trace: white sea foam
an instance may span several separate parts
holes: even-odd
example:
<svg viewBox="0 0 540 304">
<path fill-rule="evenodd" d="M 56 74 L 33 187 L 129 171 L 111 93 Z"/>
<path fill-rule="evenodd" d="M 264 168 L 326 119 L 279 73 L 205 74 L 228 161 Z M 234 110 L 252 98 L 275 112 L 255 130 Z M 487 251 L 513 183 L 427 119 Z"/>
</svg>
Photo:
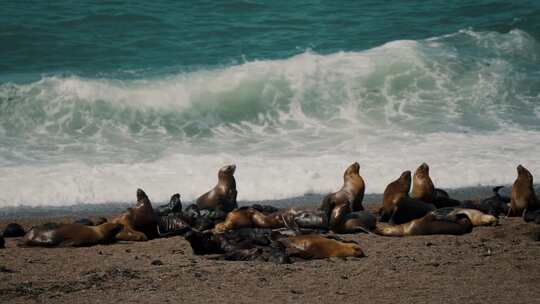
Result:
<svg viewBox="0 0 540 304">
<path fill-rule="evenodd" d="M 454 34 L 417 41 L 394 41 L 369 50 L 321 55 L 308 51 L 288 59 L 252 61 L 235 66 L 182 73 L 169 77 L 136 80 L 88 79 L 75 76 L 51 76 L 34 83 L 0 85 L 0 206 L 119 202 L 133 201 L 136 187 L 143 187 L 154 200 L 165 201 L 173 192 L 180 192 L 185 200 L 192 200 L 216 184 L 216 170 L 224 164 L 236 163 L 240 200 L 280 199 L 310 193 L 324 193 L 340 187 L 342 171 L 350 162 L 360 161 L 368 192 L 380 192 L 404 170 L 412 170 L 424 160 L 431 165 L 431 173 L 438 186 L 450 188 L 471 185 L 509 183 L 515 178 L 515 167 L 519 162 L 534 171 L 539 169 L 540 135 L 540 77 L 531 64 L 538 63 L 538 41 L 518 29 L 505 34 L 464 30 Z"/>
</svg>

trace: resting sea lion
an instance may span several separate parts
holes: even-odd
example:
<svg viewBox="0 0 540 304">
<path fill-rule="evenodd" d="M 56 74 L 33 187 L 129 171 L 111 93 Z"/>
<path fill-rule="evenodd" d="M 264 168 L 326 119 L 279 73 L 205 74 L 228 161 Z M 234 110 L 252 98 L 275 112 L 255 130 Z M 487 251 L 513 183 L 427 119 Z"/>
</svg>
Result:
<svg viewBox="0 0 540 304">
<path fill-rule="evenodd" d="M 344 180 L 344 183 L 342 187 L 339 191 L 329 194 L 323 199 L 321 206 L 319 209 L 324 211 L 329 215 L 335 206 L 339 206 L 345 204 L 350 204 L 353 211 L 365 210 L 362 205 L 365 189 L 365 184 L 363 179 L 359 173 L 360 166 L 356 161 L 346 169 L 343 176 Z"/>
<path fill-rule="evenodd" d="M 473 226 L 486 226 L 495 225 L 499 222 L 496 217 L 492 215 L 486 214 L 480 211 L 475 209 L 462 208 L 448 207 L 440 208 L 432 212 L 438 220 L 447 220 L 456 221 L 458 217 L 463 216 L 467 216 Z"/>
<path fill-rule="evenodd" d="M 391 216 L 389 222 L 393 224 L 401 224 L 420 218 L 424 216 L 431 211 L 435 210 L 436 208 L 433 204 L 429 204 L 422 201 L 413 199 L 408 196 L 404 197 L 397 203 Z"/>
<path fill-rule="evenodd" d="M 236 169 L 236 165 L 229 165 L 221 168 L 218 173 L 218 182 L 215 187 L 198 198 L 196 202 L 200 209 L 220 209 L 226 212 L 232 211 L 238 207 L 236 199 L 237 195 L 236 184 L 234 174 Z"/>
<path fill-rule="evenodd" d="M 533 177 L 531 173 L 524 167 L 522 165 L 518 165 L 517 170 L 518 176 L 514 183 L 512 187 L 510 207 L 509 216 L 522 216 L 526 210 L 533 210 L 540 209 L 540 204 L 536 196 L 533 186 Z"/>
<path fill-rule="evenodd" d="M 122 224 L 123 228 L 121 232 L 116 236 L 118 240 L 131 241 L 145 241 L 149 239 L 158 237 L 158 229 L 157 231 L 158 218 L 155 214 L 150 201 L 148 197 L 144 191 L 140 189 L 137 189 L 137 203 L 135 208 L 128 208 L 126 212 L 115 218 L 110 222 Z"/>
<path fill-rule="evenodd" d="M 123 225 L 114 223 L 105 223 L 98 226 L 88 226 L 80 224 L 46 224 L 32 228 L 26 235 L 23 240 L 22 246 L 42 246 L 46 247 L 59 246 L 90 246 L 98 244 L 105 244 L 113 242 L 115 240 L 115 236 L 121 231 Z"/>
<path fill-rule="evenodd" d="M 333 231 L 337 233 L 347 233 L 368 232 L 375 228 L 377 220 L 375 216 L 370 213 L 366 211 L 361 211 L 353 212 L 348 204 L 337 206 L 333 209 L 329 221 L 329 228 Z"/>
<path fill-rule="evenodd" d="M 508 205 L 510 201 L 510 198 L 502 195 L 499 192 L 503 186 L 497 186 L 492 189 L 494 195 L 485 199 L 477 201 L 472 201 L 470 200 L 462 202 L 459 207 L 464 208 L 475 209 L 494 216 L 504 215 L 508 214 L 509 209 Z"/>
<path fill-rule="evenodd" d="M 311 234 L 307 235 L 301 235 L 277 239 L 286 249 L 287 256 L 297 256 L 306 259 L 319 259 L 333 257 L 364 257 L 365 255 L 359 245 L 355 243 L 348 243 L 339 241 L 315 234 Z"/>
<path fill-rule="evenodd" d="M 378 224 L 375 230 L 376 233 L 385 236 L 399 236 L 422 235 L 442 234 L 459 235 L 467 233 L 471 231 L 473 226 L 468 217 L 464 214 L 458 215 L 454 218 L 444 219 L 439 219 L 432 211 L 422 218 L 398 225 Z"/>
<path fill-rule="evenodd" d="M 7 238 L 14 237 L 21 237 L 25 235 L 26 233 L 23 227 L 20 225 L 16 223 L 9 223 L 5 228 L 3 232 L 3 237 Z"/>
</svg>

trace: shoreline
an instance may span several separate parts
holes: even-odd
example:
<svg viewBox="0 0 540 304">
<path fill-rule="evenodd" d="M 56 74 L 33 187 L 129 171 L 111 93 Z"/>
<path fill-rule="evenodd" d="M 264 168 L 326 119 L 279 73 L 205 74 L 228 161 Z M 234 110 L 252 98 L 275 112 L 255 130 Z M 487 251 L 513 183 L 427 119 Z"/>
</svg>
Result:
<svg viewBox="0 0 540 304">
<path fill-rule="evenodd" d="M 135 204 L 135 198 L 132 202 L 91 203 L 89 203 L 61 206 L 31 206 L 27 205 L 4 207 L 0 207 L 0 220 L 17 219 L 36 219 L 42 217 L 93 217 L 108 216 L 124 212 L 127 208 Z M 297 207 L 309 207 L 318 206 L 326 194 L 310 194 L 283 199 L 252 201 L 250 200 L 238 201 L 239 206 L 256 204 L 271 205 L 278 208 Z M 479 198 L 483 198 L 491 196 L 493 186 L 475 186 L 452 189 L 444 189 L 454 198 L 459 200 Z M 364 196 L 363 204 L 368 205 L 376 204 L 382 202 L 382 193 L 369 193 Z M 505 185 L 500 193 L 510 196 L 511 185 Z M 148 193 L 154 207 L 167 203 L 152 201 L 152 194 Z M 184 208 L 194 201 L 183 201 L 182 203 Z M 540 185 L 534 185 L 537 189 Z"/>
</svg>

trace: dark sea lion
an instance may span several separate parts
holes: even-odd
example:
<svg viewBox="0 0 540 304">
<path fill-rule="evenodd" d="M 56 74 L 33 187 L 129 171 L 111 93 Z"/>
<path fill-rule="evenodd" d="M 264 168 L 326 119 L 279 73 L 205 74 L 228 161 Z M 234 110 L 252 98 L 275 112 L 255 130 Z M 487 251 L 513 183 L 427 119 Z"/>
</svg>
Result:
<svg viewBox="0 0 540 304">
<path fill-rule="evenodd" d="M 475 209 L 494 216 L 507 215 L 509 210 L 509 206 L 510 198 L 502 195 L 499 192 L 503 186 L 498 186 L 493 188 L 494 195 L 485 199 L 476 201 L 470 200 L 465 201 L 461 203 L 459 207 L 473 209 Z"/>
<path fill-rule="evenodd" d="M 42 246 L 46 247 L 61 246 L 90 246 L 98 244 L 107 244 L 115 241 L 115 237 L 122 229 L 122 225 L 114 223 L 105 223 L 98 226 L 88 226 L 74 223 L 72 224 L 62 224 L 56 225 L 46 224 L 34 227 L 26 234 L 23 240 L 22 246 Z"/>
<path fill-rule="evenodd" d="M 94 222 L 89 219 L 85 218 L 81 218 L 83 219 L 79 219 L 73 222 L 73 223 L 78 224 L 89 226 L 93 226 L 95 225 Z"/>
<path fill-rule="evenodd" d="M 385 222 L 389 221 L 393 213 L 398 202 L 407 197 L 411 186 L 411 172 L 407 170 L 402 173 L 399 178 L 387 185 L 383 194 L 383 205 L 379 212 L 381 216 L 379 221 Z"/>
<path fill-rule="evenodd" d="M 179 193 L 175 193 L 177 194 L 172 195 L 168 204 L 159 206 L 156 210 L 156 214 L 159 216 L 165 216 L 171 214 L 177 214 L 182 212 L 182 205 Z"/>
<path fill-rule="evenodd" d="M 319 259 L 333 257 L 364 257 L 365 254 L 357 243 L 350 243 L 328 238 L 317 234 L 311 234 L 307 235 L 301 235 L 277 239 L 285 247 L 287 255 L 300 257 L 306 259 Z"/>
<path fill-rule="evenodd" d="M 3 232 L 3 237 L 7 238 L 14 237 L 21 237 L 25 235 L 26 233 L 23 227 L 20 225 L 16 223 L 9 223 L 5 228 Z"/>
<path fill-rule="evenodd" d="M 198 198 L 196 202 L 200 209 L 220 209 L 226 212 L 229 212 L 239 207 L 236 200 L 237 196 L 236 184 L 234 174 L 236 169 L 236 165 L 229 165 L 221 168 L 218 173 L 218 182 L 215 187 Z"/>
<path fill-rule="evenodd" d="M 335 207 L 332 212 L 329 221 L 329 228 L 333 231 L 337 233 L 347 233 L 368 232 L 375 228 L 377 220 L 375 216 L 370 213 L 366 211 L 361 211 L 353 212 L 348 204 Z"/>
<path fill-rule="evenodd" d="M 191 230 L 190 226 L 183 215 L 179 213 L 171 214 L 159 217 L 158 222 L 158 232 L 160 237 L 165 237 L 177 235 L 182 235 Z"/>
<path fill-rule="evenodd" d="M 446 234 L 455 235 L 461 235 L 472 231 L 473 225 L 466 215 L 458 215 L 454 218 L 442 219 L 432 212 L 431 212 L 421 218 L 399 225 L 378 224 L 375 232 L 380 235 L 387 236 L 395 236 L 399 237 L 403 236 L 420 235 Z"/>
<path fill-rule="evenodd" d="M 518 165 L 517 170 L 518 176 L 514 183 L 512 187 L 510 207 L 509 216 L 522 216 L 526 210 L 535 210 L 540 209 L 540 204 L 536 196 L 533 186 L 533 177 L 531 173 L 524 167 L 522 165 Z"/>
<path fill-rule="evenodd" d="M 365 184 L 363 179 L 359 173 L 360 166 L 356 161 L 346 169 L 343 176 L 344 182 L 342 188 L 338 191 L 325 196 L 319 209 L 325 211 L 329 215 L 335 206 L 339 206 L 345 204 L 350 204 L 352 211 L 359 211 L 364 210 L 362 205 L 365 189 Z"/>
<path fill-rule="evenodd" d="M 405 196 L 397 203 L 391 216 L 389 222 L 393 224 L 401 224 L 420 218 L 424 216 L 431 211 L 435 210 L 436 208 L 433 204 L 429 204 L 419 200 L 413 199 L 407 196 Z"/>
<path fill-rule="evenodd" d="M 540 209 L 535 210 L 531 211 L 528 210 L 524 212 L 523 217 L 524 221 L 527 222 L 531 222 L 540 223 Z"/>
</svg>

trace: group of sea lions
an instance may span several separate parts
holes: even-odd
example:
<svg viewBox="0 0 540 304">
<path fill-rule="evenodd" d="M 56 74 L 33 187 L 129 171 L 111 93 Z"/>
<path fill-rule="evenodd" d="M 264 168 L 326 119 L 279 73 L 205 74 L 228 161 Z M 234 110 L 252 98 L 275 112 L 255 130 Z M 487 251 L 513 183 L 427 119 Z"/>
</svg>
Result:
<svg viewBox="0 0 540 304">
<path fill-rule="evenodd" d="M 411 171 L 406 171 L 386 187 L 383 196 L 383 203 L 377 215 L 366 211 L 362 204 L 365 191 L 365 183 L 360 173 L 360 166 L 356 161 L 345 170 L 343 185 L 338 191 L 325 195 L 318 209 L 302 208 L 290 208 L 280 209 L 270 206 L 257 205 L 238 207 L 234 165 L 224 166 L 218 171 L 218 182 L 216 186 L 198 198 L 195 203 L 183 209 L 179 194 L 174 194 L 168 204 L 154 208 L 145 192 L 138 188 L 136 205 L 108 221 L 102 218 L 95 223 L 87 219 L 82 219 L 70 224 L 49 223 L 33 227 L 27 232 L 17 224 L 9 224 L 3 232 L 4 237 L 23 237 L 19 246 L 87 246 L 112 243 L 116 241 L 144 241 L 155 238 L 182 235 L 190 244 L 195 254 L 213 254 L 228 260 L 260 260 L 284 263 L 296 258 L 361 257 L 366 256 L 357 242 L 345 240 L 336 235 L 361 232 L 386 236 L 401 236 L 443 234 L 459 235 L 471 232 L 474 226 L 497 225 L 499 216 L 522 216 L 525 220 L 540 224 L 540 203 L 534 192 L 532 174 L 520 164 L 517 168 L 518 176 L 512 187 L 510 198 L 498 194 L 501 187 L 494 187 L 494 196 L 481 200 L 460 201 L 452 198 L 445 191 L 435 187 L 429 175 L 429 166 L 424 162 L 417 168 L 411 182 Z M 0 237 L 0 247 L 4 247 L 4 240 Z"/>
</svg>

